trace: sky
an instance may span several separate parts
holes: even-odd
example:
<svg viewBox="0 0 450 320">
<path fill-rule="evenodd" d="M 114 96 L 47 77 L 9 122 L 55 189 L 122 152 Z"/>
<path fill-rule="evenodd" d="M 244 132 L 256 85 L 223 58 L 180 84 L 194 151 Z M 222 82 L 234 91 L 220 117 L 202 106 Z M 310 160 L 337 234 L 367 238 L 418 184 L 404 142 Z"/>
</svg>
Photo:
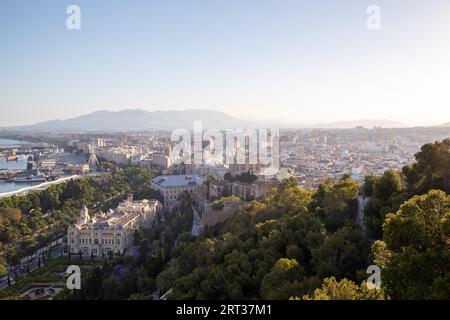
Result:
<svg viewBox="0 0 450 320">
<path fill-rule="evenodd" d="M 0 127 L 37 123 L 45 120 L 69 118 L 99 110 L 118 110 L 134 108 L 149 110 L 215 109 L 246 120 L 274 122 L 289 125 L 302 125 L 361 119 L 388 119 L 410 125 L 430 125 L 450 122 L 450 0 L 182 0 L 1 0 L 0 5 Z M 81 30 L 70 30 L 66 27 L 67 7 L 74 4 L 81 8 Z M 377 5 L 381 11 L 380 29 L 372 30 L 367 27 L 369 5 Z"/>
</svg>

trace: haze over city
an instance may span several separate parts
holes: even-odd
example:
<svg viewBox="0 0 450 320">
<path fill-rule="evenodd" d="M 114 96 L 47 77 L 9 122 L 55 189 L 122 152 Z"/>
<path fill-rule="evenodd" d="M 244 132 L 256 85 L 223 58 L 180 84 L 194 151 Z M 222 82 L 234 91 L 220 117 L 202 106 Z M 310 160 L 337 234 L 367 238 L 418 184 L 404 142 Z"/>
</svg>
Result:
<svg viewBox="0 0 450 320">
<path fill-rule="evenodd" d="M 81 30 L 66 29 L 67 9 L 71 1 L 5 1 L 0 2 L 0 97 L 2 112 L 0 126 L 26 125 L 53 119 L 65 119 L 104 109 L 115 111 L 131 108 L 140 108 L 150 111 L 161 110 L 208 109 L 221 111 L 244 120 L 271 122 L 291 126 L 363 119 L 387 119 L 408 125 L 436 125 L 450 121 L 450 42 L 450 2 L 444 0 L 396 2 L 381 0 L 376 3 L 381 10 L 381 30 L 368 30 L 366 23 L 369 16 L 366 11 L 372 1 L 322 1 L 319 5 L 306 1 L 192 1 L 75 1 L 81 10 Z"/>
</svg>

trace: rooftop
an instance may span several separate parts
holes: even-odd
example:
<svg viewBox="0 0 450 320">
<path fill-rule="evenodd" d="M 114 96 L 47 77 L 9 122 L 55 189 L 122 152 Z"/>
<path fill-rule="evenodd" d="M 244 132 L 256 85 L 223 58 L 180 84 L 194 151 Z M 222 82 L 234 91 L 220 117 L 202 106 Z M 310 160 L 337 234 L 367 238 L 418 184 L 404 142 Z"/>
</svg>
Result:
<svg viewBox="0 0 450 320">
<path fill-rule="evenodd" d="M 202 185 L 205 180 L 205 178 L 201 176 L 195 175 L 163 175 L 165 176 L 161 176 L 155 177 L 152 181 L 153 183 L 165 188 L 170 187 L 182 187 L 192 185 Z"/>
<path fill-rule="evenodd" d="M 141 214 L 146 213 L 151 211 L 151 206 L 156 208 L 159 203 L 157 200 L 150 200 L 133 201 L 129 199 L 119 204 L 115 211 L 111 209 L 106 212 L 99 212 L 93 216 L 89 216 L 88 209 L 84 206 L 80 213 L 80 219 L 78 223 L 73 226 L 82 230 L 88 230 L 92 229 L 97 230 L 120 230 L 126 227 L 131 222 L 140 218 Z"/>
</svg>

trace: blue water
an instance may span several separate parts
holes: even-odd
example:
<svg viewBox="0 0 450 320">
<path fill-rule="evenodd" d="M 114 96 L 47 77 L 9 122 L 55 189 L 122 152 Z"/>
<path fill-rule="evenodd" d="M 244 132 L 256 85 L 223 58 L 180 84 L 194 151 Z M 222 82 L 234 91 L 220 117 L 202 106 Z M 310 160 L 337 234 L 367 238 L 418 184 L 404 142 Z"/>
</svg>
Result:
<svg viewBox="0 0 450 320">
<path fill-rule="evenodd" d="M 16 191 L 20 189 L 25 188 L 30 186 L 40 184 L 38 183 L 33 183 L 35 184 L 29 183 L 21 183 L 17 184 L 12 182 L 0 182 L 0 194 L 8 192 Z"/>
<path fill-rule="evenodd" d="M 20 156 L 18 160 L 19 161 L 6 161 L 6 159 L 2 157 L 0 157 L 0 170 L 3 169 L 21 170 L 26 169 L 27 158 Z M 23 144 L 24 144 L 24 142 L 13 140 L 0 138 L 0 148 L 5 148 L 19 146 Z"/>
<path fill-rule="evenodd" d="M 15 140 L 6 139 L 0 138 L 0 148 L 5 147 L 11 147 L 20 146 L 20 145 L 24 144 L 24 142 Z"/>
<path fill-rule="evenodd" d="M 27 158 L 22 156 L 19 156 L 18 161 L 5 161 L 7 160 L 3 157 L 0 157 L 0 170 L 4 169 L 15 170 L 22 170 L 26 169 L 27 165 Z"/>
<path fill-rule="evenodd" d="M 4 169 L 15 170 L 22 170 L 26 169 L 27 163 L 27 158 L 19 155 L 18 161 L 6 161 L 6 159 L 0 156 L 0 170 Z M 0 193 L 15 191 L 29 186 L 33 184 L 21 183 L 17 184 L 8 182 L 0 182 Z M 6 139 L 0 139 L 0 147 L 6 147 L 19 146 L 24 143 L 18 141 Z"/>
</svg>

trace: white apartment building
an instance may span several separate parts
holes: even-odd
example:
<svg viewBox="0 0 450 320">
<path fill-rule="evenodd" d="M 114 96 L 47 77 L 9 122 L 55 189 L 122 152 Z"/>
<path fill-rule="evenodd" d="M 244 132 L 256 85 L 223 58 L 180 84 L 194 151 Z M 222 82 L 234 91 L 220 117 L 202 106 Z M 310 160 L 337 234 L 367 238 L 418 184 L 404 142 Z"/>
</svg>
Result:
<svg viewBox="0 0 450 320">
<path fill-rule="evenodd" d="M 104 159 L 109 162 L 112 162 L 118 164 L 123 164 L 130 163 L 130 158 L 136 154 L 135 150 L 134 150 L 130 148 L 110 147 L 105 147 L 107 148 L 100 148 L 96 150 L 96 154 L 98 158 L 100 158 Z"/>
<path fill-rule="evenodd" d="M 134 230 L 144 227 L 149 227 L 156 217 L 156 213 L 162 209 L 162 204 L 156 200 L 150 200 L 134 201 L 131 194 L 127 200 L 119 204 L 115 210 L 110 210 L 106 213 L 100 212 L 91 217 L 88 209 L 84 206 L 80 213 L 80 217 L 78 222 L 68 228 L 68 245 L 71 255 L 77 255 L 81 253 L 84 257 L 92 256 L 95 257 L 101 257 L 113 253 L 121 254 L 131 245 Z"/>
</svg>

